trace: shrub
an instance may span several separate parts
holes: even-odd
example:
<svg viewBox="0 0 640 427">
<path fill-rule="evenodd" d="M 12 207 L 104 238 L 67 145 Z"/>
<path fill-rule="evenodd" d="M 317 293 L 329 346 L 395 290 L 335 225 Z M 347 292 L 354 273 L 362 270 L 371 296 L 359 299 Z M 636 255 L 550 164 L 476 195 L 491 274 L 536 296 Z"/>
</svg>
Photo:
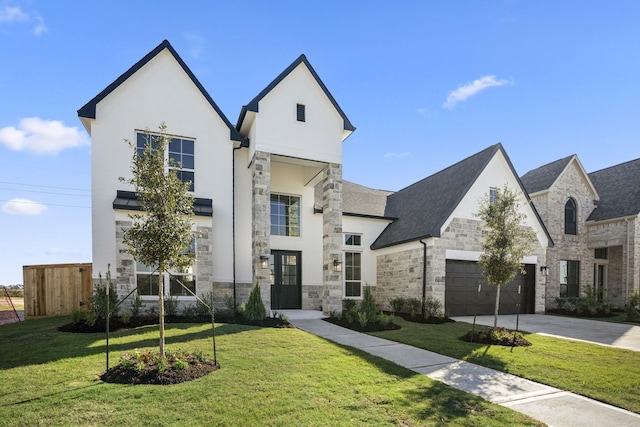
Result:
<svg viewBox="0 0 640 427">
<path fill-rule="evenodd" d="M 260 287 L 257 282 L 256 282 L 249 295 L 248 301 L 246 303 L 243 308 L 243 314 L 246 319 L 252 322 L 261 321 L 266 317 L 266 310 L 263 302 L 261 298 Z"/>
<path fill-rule="evenodd" d="M 131 307 L 131 313 L 133 317 L 138 317 L 140 316 L 142 312 L 142 308 L 144 304 L 139 294 L 136 292 L 135 296 L 131 301 L 130 303 Z"/>
<path fill-rule="evenodd" d="M 76 324 L 81 322 L 81 321 L 85 320 L 85 316 L 86 312 L 78 308 L 74 308 L 71 313 L 71 319 L 72 323 Z"/>
<path fill-rule="evenodd" d="M 344 311 L 343 314 L 344 319 L 349 323 L 351 323 L 355 322 L 357 315 L 358 314 L 354 311 L 356 310 L 350 310 L 348 311 Z"/>
<path fill-rule="evenodd" d="M 195 305 L 191 304 L 184 306 L 181 315 L 187 317 L 193 317 L 197 315 L 197 313 Z"/>
<path fill-rule="evenodd" d="M 101 276 L 98 284 L 95 285 L 94 292 L 90 299 L 91 309 L 96 318 L 106 319 L 107 315 L 107 286 L 109 286 L 109 308 L 111 316 L 117 316 L 118 308 L 115 306 L 119 303 L 116 289 L 110 279 L 110 275 L 108 273 L 106 284 L 103 284 Z"/>
<path fill-rule="evenodd" d="M 627 303 L 625 305 L 625 311 L 627 319 L 625 320 L 632 322 L 636 322 L 640 321 L 640 295 L 638 291 L 633 291 L 629 296 Z"/>
<path fill-rule="evenodd" d="M 343 299 L 343 312 L 346 311 L 350 311 L 355 309 L 356 305 L 356 301 L 352 299 Z"/>
<path fill-rule="evenodd" d="M 211 315 L 210 307 L 213 308 L 214 296 L 212 292 L 208 292 L 199 296 L 202 301 L 198 300 L 196 302 L 196 313 L 201 316 Z"/>
<path fill-rule="evenodd" d="M 378 316 L 378 320 L 381 326 L 385 327 L 392 323 L 394 318 L 394 315 L 387 315 L 383 313 L 380 313 Z"/>
<path fill-rule="evenodd" d="M 408 298 L 407 300 L 406 298 L 406 303 L 407 309 L 411 317 L 415 317 L 417 314 L 421 312 L 422 302 L 417 298 Z"/>
<path fill-rule="evenodd" d="M 285 323 L 289 323 L 288 315 L 286 313 L 278 312 L 276 313 L 276 317 L 280 320 Z"/>
<path fill-rule="evenodd" d="M 396 297 L 398 298 L 391 298 L 389 302 L 391 306 L 394 313 L 404 313 L 406 308 L 407 302 L 405 298 L 401 297 Z"/>
<path fill-rule="evenodd" d="M 240 307 L 237 301 L 233 296 L 234 295 L 230 295 L 225 298 L 225 306 L 230 315 L 233 316 L 239 313 L 240 313 Z"/>
<path fill-rule="evenodd" d="M 437 299 L 432 297 L 427 297 L 425 301 L 425 308 L 424 317 L 427 319 L 431 317 L 442 317 L 443 315 L 442 306 L 441 302 Z"/>
<path fill-rule="evenodd" d="M 364 328 L 369 322 L 369 318 L 367 312 L 363 311 L 359 311 L 357 314 L 358 322 L 360 325 L 360 326 Z"/>
<path fill-rule="evenodd" d="M 364 291 L 363 298 L 357 313 L 366 313 L 367 319 L 374 322 L 377 317 L 379 311 L 375 302 L 375 300 L 372 294 L 369 286 L 365 286 Z"/>
<path fill-rule="evenodd" d="M 131 312 L 129 309 L 125 309 L 120 315 L 120 321 L 121 319 L 122 323 L 127 324 L 130 322 L 132 315 L 131 317 Z"/>
<path fill-rule="evenodd" d="M 163 301 L 164 305 L 165 316 L 175 316 L 177 313 L 178 304 L 179 304 L 177 297 L 175 297 L 167 295 Z"/>
<path fill-rule="evenodd" d="M 555 299 L 556 308 L 570 313 L 574 313 L 579 315 L 585 313 L 592 316 L 601 313 L 609 314 L 611 310 L 611 306 L 609 300 L 600 300 L 593 286 L 586 286 L 584 295 L 580 297 L 560 297 Z"/>
</svg>

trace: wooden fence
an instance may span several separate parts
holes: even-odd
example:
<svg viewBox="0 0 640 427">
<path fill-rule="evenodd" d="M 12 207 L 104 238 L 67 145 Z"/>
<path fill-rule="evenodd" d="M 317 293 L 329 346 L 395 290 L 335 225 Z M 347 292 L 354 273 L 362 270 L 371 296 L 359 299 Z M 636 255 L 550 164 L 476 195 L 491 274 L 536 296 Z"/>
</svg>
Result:
<svg viewBox="0 0 640 427">
<path fill-rule="evenodd" d="M 41 316 L 54 316 L 70 314 L 74 308 L 80 308 L 81 302 L 88 303 L 93 291 L 92 276 L 92 263 L 81 263 L 79 264 L 66 264 L 23 266 L 24 302 L 25 319 Z"/>
</svg>

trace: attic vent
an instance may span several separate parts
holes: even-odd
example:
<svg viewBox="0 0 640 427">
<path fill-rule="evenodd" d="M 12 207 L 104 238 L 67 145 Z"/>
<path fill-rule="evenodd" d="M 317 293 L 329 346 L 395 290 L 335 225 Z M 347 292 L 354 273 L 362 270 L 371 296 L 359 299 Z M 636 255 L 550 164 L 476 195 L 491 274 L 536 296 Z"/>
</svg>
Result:
<svg viewBox="0 0 640 427">
<path fill-rule="evenodd" d="M 296 108 L 297 114 L 297 121 L 301 122 L 305 122 L 305 105 L 301 104 L 297 104 L 297 110 Z"/>
</svg>

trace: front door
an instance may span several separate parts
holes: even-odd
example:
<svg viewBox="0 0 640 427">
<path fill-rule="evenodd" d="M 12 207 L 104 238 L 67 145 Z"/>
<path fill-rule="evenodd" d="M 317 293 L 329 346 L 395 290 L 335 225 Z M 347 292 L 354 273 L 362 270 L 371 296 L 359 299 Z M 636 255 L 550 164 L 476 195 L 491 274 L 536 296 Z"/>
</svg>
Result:
<svg viewBox="0 0 640 427">
<path fill-rule="evenodd" d="M 271 254 L 270 260 L 271 280 L 271 309 L 301 309 L 301 252 L 274 250 Z"/>
</svg>

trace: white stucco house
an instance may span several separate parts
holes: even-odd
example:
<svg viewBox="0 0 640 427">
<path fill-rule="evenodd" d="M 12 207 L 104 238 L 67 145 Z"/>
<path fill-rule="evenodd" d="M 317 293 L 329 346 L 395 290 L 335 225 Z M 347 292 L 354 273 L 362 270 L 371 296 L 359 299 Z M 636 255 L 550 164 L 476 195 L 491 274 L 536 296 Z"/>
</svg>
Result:
<svg viewBox="0 0 640 427">
<path fill-rule="evenodd" d="M 123 247 L 122 234 L 131 225 L 130 212 L 139 208 L 134 191 L 118 179 L 130 176 L 132 149 L 123 140 L 139 141 L 146 130 L 155 131 L 163 121 L 172 139 L 169 155 L 182 161 L 181 178 L 192 183 L 196 261 L 192 268 L 177 273 L 198 295 L 212 291 L 220 307 L 229 295 L 244 301 L 254 283 L 259 283 L 266 308 L 341 311 L 343 298 L 361 298 L 364 286 L 370 286 L 379 304 L 386 306 L 392 297 L 436 297 L 451 315 L 492 312 L 492 289 L 486 285 L 480 292 L 490 302 L 478 304 L 478 284 L 484 283 L 477 265 L 483 227 L 474 215 L 481 197 L 507 184 L 518 192 L 527 224 L 536 234 L 536 253 L 523 260 L 528 273 L 504 289 L 503 312 L 514 312 L 519 302 L 521 312 L 542 312 L 547 304 L 547 252 L 554 242 L 501 144 L 496 144 L 398 192 L 373 189 L 342 180 L 342 147 L 355 128 L 304 55 L 299 57 L 242 108 L 235 126 L 227 118 L 168 41 L 164 41 L 77 111 L 92 140 L 92 227 L 94 280 L 110 266 L 121 297 L 136 289 L 143 299 L 155 302 L 157 292 L 150 283 L 150 268 L 136 263 Z M 194 304 L 194 300 L 166 275 L 165 290 L 185 304 Z"/>
</svg>

